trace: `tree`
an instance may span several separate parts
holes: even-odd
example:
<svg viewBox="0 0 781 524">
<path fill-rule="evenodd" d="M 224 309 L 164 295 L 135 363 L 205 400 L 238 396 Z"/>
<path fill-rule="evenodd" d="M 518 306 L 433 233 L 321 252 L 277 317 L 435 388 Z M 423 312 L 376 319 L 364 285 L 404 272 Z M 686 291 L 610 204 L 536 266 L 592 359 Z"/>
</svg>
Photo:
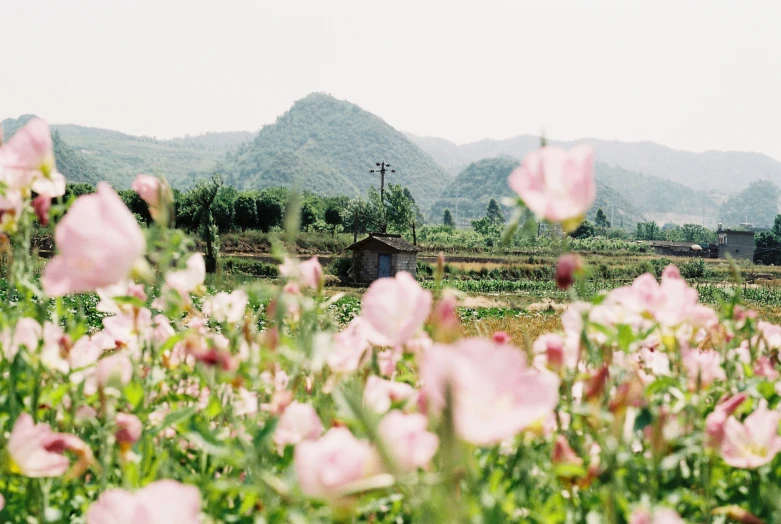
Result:
<svg viewBox="0 0 781 524">
<path fill-rule="evenodd" d="M 444 226 L 448 227 L 453 228 L 455 227 L 455 223 L 452 215 L 449 209 L 445 208 L 443 215 L 443 222 Z"/>
<path fill-rule="evenodd" d="M 772 232 L 776 237 L 781 238 L 781 215 L 776 215 L 772 229 Z"/>
<path fill-rule="evenodd" d="M 491 222 L 505 224 L 505 218 L 503 213 L 497 201 L 492 198 L 489 203 L 487 207 L 486 216 Z"/>
<path fill-rule="evenodd" d="M 715 233 L 700 225 L 696 224 L 685 224 L 681 227 L 676 229 L 674 232 L 679 234 L 681 241 L 704 244 L 715 242 Z"/>
<path fill-rule="evenodd" d="M 236 226 L 243 230 L 258 228 L 258 221 L 256 201 L 252 194 L 246 193 L 241 193 L 236 199 L 234 203 L 234 219 Z"/>
<path fill-rule="evenodd" d="M 781 265 L 781 242 L 778 237 L 771 231 L 764 231 L 755 237 L 755 247 L 754 262 L 758 264 L 771 265 Z"/>
<path fill-rule="evenodd" d="M 140 197 L 137 192 L 127 189 L 123 190 L 119 190 L 118 194 L 130 211 L 141 218 L 140 224 L 148 225 L 152 220 L 148 205 Z"/>
<path fill-rule="evenodd" d="M 198 225 L 198 231 L 201 238 L 206 243 L 206 254 L 204 260 L 207 273 L 215 273 L 217 268 L 219 256 L 219 237 L 212 213 L 212 206 L 223 183 L 220 175 L 215 175 L 209 180 L 201 179 L 190 192 L 190 200 L 195 204 L 195 221 Z"/>
<path fill-rule="evenodd" d="M 66 186 L 65 192 L 63 196 L 63 201 L 67 202 L 71 196 L 76 197 L 87 194 L 95 193 L 95 188 L 92 184 L 86 183 L 67 183 Z"/>
<path fill-rule="evenodd" d="M 327 207 L 325 211 L 324 216 L 325 222 L 333 227 L 332 236 L 335 236 L 336 231 L 338 226 L 342 225 L 342 217 L 339 208 L 332 204 Z"/>
<path fill-rule="evenodd" d="M 413 244 L 417 245 L 417 225 L 421 219 L 420 211 L 408 189 L 403 187 L 399 184 L 389 184 L 385 198 L 387 223 L 400 233 L 410 228 L 413 238 Z"/>
<path fill-rule="evenodd" d="M 265 233 L 269 232 L 271 228 L 281 225 L 282 221 L 284 207 L 283 202 L 279 200 L 273 195 L 264 191 L 257 197 L 256 202 L 257 217 L 258 227 Z"/>
<path fill-rule="evenodd" d="M 316 223 L 317 219 L 317 216 L 315 207 L 311 201 L 306 201 L 302 203 L 300 210 L 300 227 L 303 232 L 310 226 Z"/>
<path fill-rule="evenodd" d="M 237 193 L 236 189 L 228 186 L 221 186 L 212 204 L 211 209 L 214 221 L 220 233 L 224 233 L 230 231 L 234 225 L 234 204 Z"/>
<path fill-rule="evenodd" d="M 605 214 L 601 208 L 599 208 L 596 213 L 595 222 L 596 227 L 601 228 L 609 228 L 611 224 L 607 219 Z"/>
<path fill-rule="evenodd" d="M 658 225 L 654 222 L 647 222 L 645 223 L 637 223 L 637 229 L 636 236 L 638 240 L 660 240 L 664 238 L 664 236 L 661 230 Z"/>
<path fill-rule="evenodd" d="M 594 225 L 588 220 L 584 220 L 581 224 L 575 231 L 570 234 L 571 237 L 576 238 L 587 238 L 592 237 L 596 235 L 596 231 Z"/>
</svg>

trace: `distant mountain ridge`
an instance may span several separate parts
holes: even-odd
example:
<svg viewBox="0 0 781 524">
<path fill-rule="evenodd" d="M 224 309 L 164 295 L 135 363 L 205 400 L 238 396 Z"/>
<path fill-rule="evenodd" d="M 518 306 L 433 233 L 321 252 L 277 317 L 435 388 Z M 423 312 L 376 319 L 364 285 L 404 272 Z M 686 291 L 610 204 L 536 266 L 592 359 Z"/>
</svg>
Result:
<svg viewBox="0 0 781 524">
<path fill-rule="evenodd" d="M 547 140 L 549 144 L 570 147 L 580 143 L 587 143 L 594 146 L 597 160 L 610 165 L 672 181 L 699 190 L 717 190 L 729 193 L 739 192 L 755 180 L 769 180 L 781 186 L 781 163 L 761 153 L 708 151 L 700 153 L 677 150 L 651 142 L 622 142 L 586 138 L 579 140 L 569 141 Z M 442 138 L 424 137 L 406 133 L 407 137 L 426 151 L 441 165 L 450 171 L 480 159 L 505 155 L 520 159 L 540 146 L 540 138 L 532 135 L 521 135 L 504 140 L 487 139 L 467 144 L 459 145 Z"/>
<path fill-rule="evenodd" d="M 56 124 L 51 127 L 60 134 L 65 141 L 94 163 L 103 177 L 117 187 L 127 188 L 138 173 L 164 175 L 174 187 L 186 188 L 192 185 L 198 177 L 208 176 L 214 172 L 215 166 L 228 152 L 251 137 L 252 133 L 243 131 L 211 133 L 164 140 L 155 138 L 130 135 L 118 131 L 68 124 Z"/>
<path fill-rule="evenodd" d="M 251 142 L 245 143 L 218 164 L 218 171 L 223 173 L 230 184 L 243 189 L 258 189 L 271 186 L 290 185 L 328 195 L 354 195 L 365 194 L 369 187 L 379 187 L 379 174 L 369 174 L 376 162 L 388 161 L 397 172 L 386 176 L 386 183 L 402 184 L 408 188 L 420 206 L 425 209 L 439 196 L 452 177 L 426 153 L 401 133 L 377 116 L 349 102 L 321 93 L 313 93 L 298 101 L 273 124 L 263 127 Z"/>
<path fill-rule="evenodd" d="M 504 155 L 504 157 L 482 159 L 468 165 L 442 193 L 442 197 L 433 204 L 429 216 L 434 223 L 442 223 L 444 210 L 448 208 L 460 226 L 468 225 L 469 221 L 484 216 L 491 198 L 501 202 L 504 197 L 515 196 L 507 182 L 509 175 L 520 164 L 519 160 Z M 597 175 L 597 196 L 594 204 L 588 213 L 588 217 L 593 220 L 598 209 L 602 208 L 608 218 L 617 227 L 632 229 L 638 223 L 646 220 L 642 214 L 616 190 L 605 183 L 600 175 L 603 171 L 613 169 L 609 166 L 598 163 L 596 167 Z"/>
<path fill-rule="evenodd" d="M 52 141 L 57 169 L 71 182 L 83 182 L 93 184 L 106 178 L 101 177 L 99 167 L 87 157 L 67 144 L 56 129 L 52 133 Z M 5 141 L 10 138 L 31 119 L 36 115 L 28 114 L 15 119 L 5 119 L 0 123 Z"/>
<path fill-rule="evenodd" d="M 252 137 L 253 133 L 247 131 L 207 133 L 195 136 L 188 136 L 165 140 L 131 135 L 118 131 L 71 124 L 51 124 L 55 155 L 58 168 L 70 182 L 85 182 L 93 184 L 102 180 L 107 181 L 117 188 L 128 188 L 137 174 L 144 173 L 163 175 L 176 187 L 185 188 L 193 184 L 198 176 L 207 176 L 214 172 L 215 164 L 233 148 Z M 35 115 L 27 114 L 15 119 L 10 118 L 0 121 L 7 139 Z"/>
</svg>

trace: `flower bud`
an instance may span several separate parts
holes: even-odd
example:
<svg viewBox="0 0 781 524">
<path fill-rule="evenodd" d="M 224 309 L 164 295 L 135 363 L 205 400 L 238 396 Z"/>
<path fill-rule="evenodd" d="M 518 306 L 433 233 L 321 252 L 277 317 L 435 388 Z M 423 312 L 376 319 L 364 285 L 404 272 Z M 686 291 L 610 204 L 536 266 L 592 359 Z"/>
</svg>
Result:
<svg viewBox="0 0 781 524">
<path fill-rule="evenodd" d="M 51 205 L 51 197 L 40 195 L 35 197 L 32 201 L 32 205 L 37 217 L 42 226 L 47 226 L 49 221 L 49 212 Z"/>
<path fill-rule="evenodd" d="M 744 392 L 730 397 L 722 397 L 714 410 L 705 418 L 705 430 L 708 437 L 708 445 L 712 447 L 719 447 L 724 438 L 726 421 L 748 397 Z"/>
<path fill-rule="evenodd" d="M 578 456 L 570 446 L 566 438 L 562 435 L 558 435 L 555 442 L 551 460 L 553 464 L 562 464 L 579 466 L 583 464 L 583 459 Z"/>
<path fill-rule="evenodd" d="M 561 256 L 558 261 L 556 268 L 555 277 L 557 285 L 560 289 L 564 290 L 568 289 L 573 285 L 575 278 L 582 273 L 584 266 L 583 260 L 578 254 L 569 253 Z"/>
<path fill-rule="evenodd" d="M 492 337 L 494 342 L 498 344 L 505 344 L 510 342 L 511 340 L 510 336 L 504 331 L 498 331 L 494 333 Z"/>
<path fill-rule="evenodd" d="M 584 398 L 587 400 L 598 400 L 604 393 L 608 378 L 609 378 L 609 369 L 607 365 L 603 366 L 586 381 L 584 393 Z"/>
<path fill-rule="evenodd" d="M 115 418 L 116 427 L 115 438 L 121 447 L 129 447 L 136 443 L 140 438 L 143 428 L 141 421 L 135 415 L 122 413 L 118 413 Z"/>
</svg>

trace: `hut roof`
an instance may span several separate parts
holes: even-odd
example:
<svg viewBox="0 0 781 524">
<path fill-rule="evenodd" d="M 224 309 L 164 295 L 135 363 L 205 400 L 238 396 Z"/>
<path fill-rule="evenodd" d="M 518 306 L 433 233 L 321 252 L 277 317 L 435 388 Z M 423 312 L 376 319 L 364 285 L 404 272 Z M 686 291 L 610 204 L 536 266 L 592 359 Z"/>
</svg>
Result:
<svg viewBox="0 0 781 524">
<path fill-rule="evenodd" d="M 354 250 L 369 249 L 374 243 L 378 242 L 396 251 L 403 252 L 417 252 L 421 250 L 418 247 L 408 242 L 399 235 L 375 233 L 370 233 L 369 236 L 346 248 L 349 250 Z"/>
</svg>

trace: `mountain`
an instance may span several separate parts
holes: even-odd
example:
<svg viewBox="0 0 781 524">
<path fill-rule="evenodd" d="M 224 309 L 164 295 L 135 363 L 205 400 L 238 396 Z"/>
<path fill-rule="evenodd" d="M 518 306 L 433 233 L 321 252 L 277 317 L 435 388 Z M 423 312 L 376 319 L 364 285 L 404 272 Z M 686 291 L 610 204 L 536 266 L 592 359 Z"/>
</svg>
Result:
<svg viewBox="0 0 781 524">
<path fill-rule="evenodd" d="M 386 183 L 399 183 L 409 188 L 417 202 L 425 209 L 436 199 L 452 177 L 429 156 L 402 134 L 378 117 L 351 103 L 320 93 L 313 93 L 298 101 L 273 124 L 264 127 L 251 142 L 242 145 L 218 164 L 218 170 L 224 174 L 228 183 L 242 189 L 258 189 L 278 185 L 292 185 L 324 195 L 357 195 L 366 192 L 369 186 L 379 186 L 379 175 L 369 173 L 376 162 L 388 161 L 397 172 L 386 175 Z"/>
<path fill-rule="evenodd" d="M 443 192 L 442 197 L 433 204 L 430 213 L 431 220 L 438 223 L 442 221 L 444 211 L 447 207 L 457 219 L 459 225 L 468 225 L 469 221 L 484 216 L 489 202 L 493 198 L 500 202 L 505 197 L 512 197 L 514 194 L 507 184 L 508 175 L 519 165 L 519 160 L 509 157 L 483 159 L 468 165 Z M 617 227 L 634 228 L 636 223 L 647 220 L 642 214 L 618 192 L 608 185 L 597 174 L 597 197 L 594 205 L 588 214 L 589 218 L 593 220 L 597 210 L 601 207 Z M 603 164 L 597 164 L 597 172 L 611 167 Z M 509 213 L 509 208 L 505 208 L 505 213 Z"/>
<path fill-rule="evenodd" d="M 609 141 L 586 138 L 581 140 L 571 141 L 547 140 L 550 145 L 560 145 L 568 148 L 580 143 L 587 143 L 594 146 L 597 160 L 610 165 L 672 181 L 701 190 L 717 190 L 729 193 L 735 193 L 747 187 L 749 183 L 759 180 L 769 180 L 781 186 L 781 163 L 761 153 L 709 151 L 698 153 L 677 150 L 651 142 L 631 142 Z M 508 155 L 519 159 L 540 146 L 540 138 L 530 135 L 522 135 L 504 140 L 486 140 L 460 145 L 439 138 L 423 137 L 407 134 L 408 138 L 430 154 L 445 168 L 449 169 L 484 158 Z"/>
<path fill-rule="evenodd" d="M 716 219 L 716 204 L 707 193 L 693 189 L 684 185 L 657 177 L 598 162 L 596 166 L 596 178 L 607 186 L 611 188 L 638 211 L 650 218 L 654 215 L 676 214 L 693 216 L 688 222 L 701 222 L 697 217 L 707 216 L 710 222 Z"/>
<path fill-rule="evenodd" d="M 746 222 L 761 227 L 771 227 L 779 210 L 779 199 L 781 195 L 781 191 L 776 185 L 769 181 L 754 181 L 744 191 L 732 196 L 719 207 L 719 221 L 723 223 L 724 227 L 734 227 Z"/>
<path fill-rule="evenodd" d="M 98 167 L 87 157 L 67 144 L 60 134 L 55 130 L 52 134 L 52 140 L 55 159 L 58 171 L 62 173 L 69 182 L 85 182 L 94 184 L 101 180 Z M 8 139 L 36 115 L 23 115 L 16 119 L 5 119 L 1 123 L 4 139 Z"/>
<path fill-rule="evenodd" d="M 183 188 L 191 186 L 196 178 L 212 174 L 217 163 L 229 151 L 250 138 L 253 133 L 243 132 L 209 133 L 199 136 L 160 140 L 150 137 L 140 137 L 111 130 L 68 124 L 52 126 L 72 147 L 91 160 L 105 179 L 117 187 L 127 188 L 138 173 L 164 175 L 174 187 Z"/>
</svg>

